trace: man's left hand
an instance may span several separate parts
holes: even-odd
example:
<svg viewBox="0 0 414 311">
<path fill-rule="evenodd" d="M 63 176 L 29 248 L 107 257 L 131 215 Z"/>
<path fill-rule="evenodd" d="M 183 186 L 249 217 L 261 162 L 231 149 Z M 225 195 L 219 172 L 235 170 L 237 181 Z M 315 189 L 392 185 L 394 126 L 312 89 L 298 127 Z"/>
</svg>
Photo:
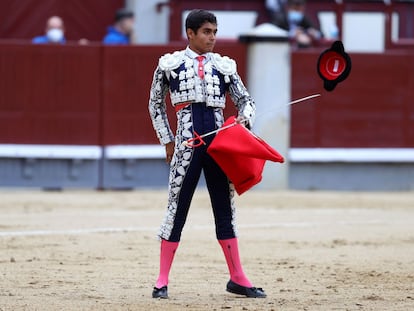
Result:
<svg viewBox="0 0 414 311">
<path fill-rule="evenodd" d="M 172 160 L 175 148 L 175 142 L 173 141 L 174 142 L 170 142 L 165 145 L 166 155 L 166 163 L 170 164 Z"/>
</svg>

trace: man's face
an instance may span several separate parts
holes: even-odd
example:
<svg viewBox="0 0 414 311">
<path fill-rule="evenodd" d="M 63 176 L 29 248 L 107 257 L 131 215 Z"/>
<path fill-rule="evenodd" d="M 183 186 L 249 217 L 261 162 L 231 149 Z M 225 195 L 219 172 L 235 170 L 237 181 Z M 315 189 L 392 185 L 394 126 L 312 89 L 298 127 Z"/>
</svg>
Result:
<svg viewBox="0 0 414 311">
<path fill-rule="evenodd" d="M 127 17 L 129 18 L 125 18 L 120 22 L 120 26 L 123 32 L 128 35 L 132 33 L 133 32 L 134 24 L 134 18 L 132 17 Z"/>
<path fill-rule="evenodd" d="M 198 30 L 196 34 L 192 29 L 187 29 L 187 34 L 189 41 L 189 45 L 191 49 L 199 54 L 203 54 L 208 52 L 212 52 L 215 46 L 217 29 L 217 25 L 209 22 L 205 22 Z"/>
<path fill-rule="evenodd" d="M 47 22 L 46 31 L 50 30 L 51 29 L 61 29 L 63 32 L 64 30 L 63 20 L 60 17 L 54 16 L 50 18 L 49 19 Z"/>
</svg>

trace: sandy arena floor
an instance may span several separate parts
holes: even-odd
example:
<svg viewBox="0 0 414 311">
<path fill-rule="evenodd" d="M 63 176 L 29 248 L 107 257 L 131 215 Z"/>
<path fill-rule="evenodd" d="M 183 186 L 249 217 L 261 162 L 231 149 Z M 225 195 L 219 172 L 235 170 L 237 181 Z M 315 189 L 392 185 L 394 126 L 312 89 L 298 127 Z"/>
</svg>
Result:
<svg viewBox="0 0 414 311">
<path fill-rule="evenodd" d="M 159 245 L 156 234 L 164 213 L 167 191 L 102 192 L 84 191 L 45 192 L 39 191 L 12 191 L 2 189 L 0 195 L 0 310 L 228 310 L 414 310 L 414 193 L 273 192 L 252 191 L 237 198 L 241 256 L 246 273 L 256 286 L 264 288 L 269 296 L 265 299 L 250 299 L 237 297 L 224 291 L 228 276 L 225 261 L 215 237 L 212 215 L 206 191 L 200 190 L 196 193 L 170 277 L 169 300 L 151 299 L 151 291 L 158 272 Z"/>
</svg>

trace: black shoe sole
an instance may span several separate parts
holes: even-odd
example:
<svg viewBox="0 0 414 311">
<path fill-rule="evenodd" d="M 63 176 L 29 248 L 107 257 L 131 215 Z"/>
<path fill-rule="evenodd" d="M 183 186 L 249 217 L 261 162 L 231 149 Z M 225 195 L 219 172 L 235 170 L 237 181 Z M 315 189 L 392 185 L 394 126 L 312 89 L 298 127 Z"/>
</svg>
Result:
<svg viewBox="0 0 414 311">
<path fill-rule="evenodd" d="M 247 287 L 239 285 L 230 280 L 227 284 L 227 286 L 226 290 L 231 293 L 248 297 L 249 298 L 266 298 L 267 296 L 262 288 L 251 287 Z"/>
</svg>

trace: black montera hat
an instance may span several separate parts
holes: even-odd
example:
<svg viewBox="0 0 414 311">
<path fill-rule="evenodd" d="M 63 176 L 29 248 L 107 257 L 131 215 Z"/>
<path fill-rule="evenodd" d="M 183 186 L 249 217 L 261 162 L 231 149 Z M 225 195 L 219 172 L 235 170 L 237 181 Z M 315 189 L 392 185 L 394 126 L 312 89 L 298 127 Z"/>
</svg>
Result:
<svg viewBox="0 0 414 311">
<path fill-rule="evenodd" d="M 335 89 L 336 85 L 340 82 L 344 81 L 348 76 L 351 70 L 351 60 L 348 54 L 345 52 L 343 44 L 341 41 L 335 41 L 332 45 L 330 49 L 325 50 L 319 57 L 317 64 L 317 70 L 320 76 L 324 82 L 324 87 L 327 91 L 331 91 Z"/>
<path fill-rule="evenodd" d="M 119 9 L 118 9 L 115 14 L 115 22 L 117 22 L 125 18 L 129 18 L 134 17 L 134 12 L 133 12 L 130 10 L 123 8 Z"/>
</svg>

